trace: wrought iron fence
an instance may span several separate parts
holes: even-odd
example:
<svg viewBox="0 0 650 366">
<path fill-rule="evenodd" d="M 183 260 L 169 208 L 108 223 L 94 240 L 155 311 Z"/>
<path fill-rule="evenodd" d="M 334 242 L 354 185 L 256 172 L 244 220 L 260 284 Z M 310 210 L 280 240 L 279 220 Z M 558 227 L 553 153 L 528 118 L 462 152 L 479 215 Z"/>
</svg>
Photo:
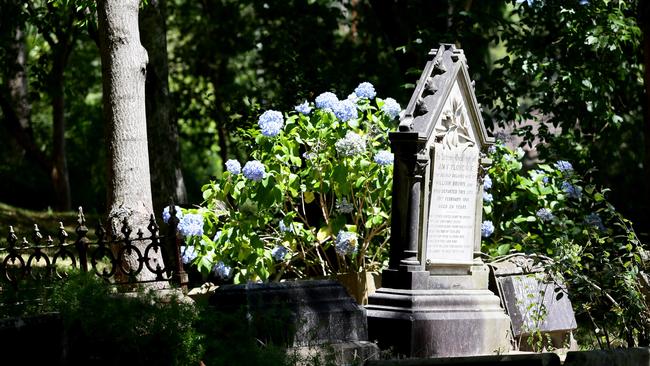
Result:
<svg viewBox="0 0 650 366">
<path fill-rule="evenodd" d="M 13 227 L 9 226 L 9 233 L 4 244 L 0 241 L 0 283 L 18 289 L 24 282 L 35 283 L 65 278 L 73 268 L 83 272 L 92 271 L 98 276 L 115 284 L 142 284 L 156 282 L 172 282 L 186 290 L 188 279 L 181 262 L 180 249 L 181 240 L 177 234 L 178 221 L 173 203 L 170 207 L 170 215 L 167 234 L 161 234 L 160 228 L 152 214 L 144 232 L 141 227 L 134 233 L 126 218 L 122 223 L 118 233 L 109 234 L 100 221 L 94 231 L 94 238 L 89 237 L 89 232 L 82 207 L 79 208 L 77 224 L 75 231 L 76 237 L 73 241 L 61 222 L 54 238 L 50 235 L 44 238 L 38 226 L 34 225 L 30 238 L 24 237 L 20 241 Z"/>
</svg>

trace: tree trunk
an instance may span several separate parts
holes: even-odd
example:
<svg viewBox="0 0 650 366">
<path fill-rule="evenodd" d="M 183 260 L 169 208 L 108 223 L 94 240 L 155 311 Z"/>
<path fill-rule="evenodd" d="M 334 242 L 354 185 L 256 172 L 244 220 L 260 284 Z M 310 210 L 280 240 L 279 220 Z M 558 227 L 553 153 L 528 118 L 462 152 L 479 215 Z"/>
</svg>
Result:
<svg viewBox="0 0 650 366">
<path fill-rule="evenodd" d="M 145 232 L 149 217 L 153 213 L 148 153 L 145 102 L 145 88 L 147 53 L 140 43 L 138 21 L 139 0 L 98 0 L 98 11 L 99 37 L 102 68 L 103 98 L 105 126 L 108 151 L 108 198 L 108 216 L 111 232 L 118 235 L 121 222 L 126 219 L 134 230 L 140 228 Z M 132 255 L 126 257 L 123 266 L 130 268 L 138 268 L 137 258 Z M 153 275 L 145 268 L 138 277 L 139 280 L 152 279 Z M 145 243 L 139 243 L 139 249 L 144 253 Z M 160 262 L 162 257 L 158 256 L 153 262 Z"/>
<path fill-rule="evenodd" d="M 650 21 L 650 1 L 641 1 L 639 4 L 639 23 L 641 27 L 643 36 L 642 39 L 642 47 L 644 66 L 645 102 L 643 103 L 644 121 L 644 149 L 645 153 L 644 160 L 644 182 L 650 181 L 650 26 L 647 21 Z M 639 211 L 642 212 L 641 222 L 636 223 L 635 228 L 644 243 L 650 238 L 650 185 L 645 184 L 642 194 L 643 200 L 642 202 L 643 208 Z"/>
<path fill-rule="evenodd" d="M 171 198 L 177 203 L 187 203 L 187 194 L 181 168 L 178 126 L 171 118 L 171 103 L 169 95 L 168 78 L 168 59 L 166 35 L 166 9 L 164 0 L 150 0 L 140 13 L 139 17 L 141 32 L 140 39 L 149 56 L 149 61 L 146 78 L 146 107 L 149 160 L 151 172 L 151 181 L 153 201 L 153 206 L 158 217 Z"/>
<path fill-rule="evenodd" d="M 65 127 L 64 74 L 69 45 L 65 42 L 59 42 L 58 46 L 59 50 L 54 50 L 54 55 L 55 59 L 52 71 L 50 94 L 51 98 L 53 122 L 53 141 L 51 177 L 55 194 L 55 206 L 58 211 L 69 211 L 71 208 L 71 197 L 69 177 L 65 147 Z"/>
</svg>

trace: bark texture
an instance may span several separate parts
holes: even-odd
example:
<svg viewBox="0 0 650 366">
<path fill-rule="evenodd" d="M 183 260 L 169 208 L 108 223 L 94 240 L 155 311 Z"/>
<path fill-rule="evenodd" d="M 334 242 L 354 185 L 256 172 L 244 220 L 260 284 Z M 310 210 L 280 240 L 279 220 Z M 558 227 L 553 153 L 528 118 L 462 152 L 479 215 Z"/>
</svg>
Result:
<svg viewBox="0 0 650 366">
<path fill-rule="evenodd" d="M 142 228 L 144 232 L 153 211 L 151 193 L 145 106 L 145 82 L 148 57 L 140 42 L 138 23 L 138 14 L 139 0 L 99 0 L 98 7 L 99 41 L 101 54 L 104 114 L 108 152 L 108 198 L 108 217 L 112 232 L 118 235 L 121 223 L 125 218 L 133 229 Z M 125 268 L 137 268 L 136 258 L 131 256 L 126 258 Z M 143 280 L 150 279 L 154 276 L 144 269 L 138 279 Z M 140 242 L 139 246 L 142 252 L 146 244 Z M 154 261 L 162 261 L 161 256 Z"/>
<path fill-rule="evenodd" d="M 187 203 L 187 193 L 181 169 L 178 127 L 176 122 L 172 117 L 172 109 L 168 84 L 168 59 L 166 33 L 166 8 L 164 0 L 150 0 L 146 6 L 140 11 L 139 17 L 141 33 L 140 39 L 149 56 L 146 78 L 146 106 L 149 161 L 150 165 L 153 206 L 158 217 L 164 207 L 168 205 L 171 197 L 176 203 Z"/>
</svg>

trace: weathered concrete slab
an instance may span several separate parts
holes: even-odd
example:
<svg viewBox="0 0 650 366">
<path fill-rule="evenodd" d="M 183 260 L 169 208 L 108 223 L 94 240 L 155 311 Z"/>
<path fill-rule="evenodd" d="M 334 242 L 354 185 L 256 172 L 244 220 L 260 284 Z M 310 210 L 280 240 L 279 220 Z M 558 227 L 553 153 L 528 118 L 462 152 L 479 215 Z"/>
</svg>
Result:
<svg viewBox="0 0 650 366">
<path fill-rule="evenodd" d="M 609 350 L 581 351 L 576 351 L 568 352 L 563 366 L 650 366 L 650 348 L 644 347 L 642 348 L 629 348 Z"/>
<path fill-rule="evenodd" d="M 468 366 L 489 366 L 493 365 L 498 366 L 561 366 L 560 358 L 555 353 L 531 353 L 529 354 L 512 354 L 479 356 L 457 357 L 434 358 L 414 359 L 392 360 L 374 360 L 366 362 L 364 366 L 428 366 L 445 365 Z"/>
</svg>

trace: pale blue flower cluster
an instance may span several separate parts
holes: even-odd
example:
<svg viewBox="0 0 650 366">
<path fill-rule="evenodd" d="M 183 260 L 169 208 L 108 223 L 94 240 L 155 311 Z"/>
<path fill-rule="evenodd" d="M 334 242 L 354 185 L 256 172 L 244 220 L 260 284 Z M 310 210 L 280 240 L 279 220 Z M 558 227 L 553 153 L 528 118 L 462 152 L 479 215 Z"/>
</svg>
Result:
<svg viewBox="0 0 650 366">
<path fill-rule="evenodd" d="M 586 216 L 585 217 L 585 223 L 590 226 L 594 226 L 598 228 L 601 231 L 605 231 L 606 229 L 600 217 L 597 213 L 592 213 Z"/>
<path fill-rule="evenodd" d="M 493 195 L 490 193 L 483 191 L 483 201 L 489 203 L 491 203 L 493 200 Z"/>
<path fill-rule="evenodd" d="M 265 167 L 260 161 L 254 160 L 246 163 L 242 171 L 245 178 L 258 182 L 264 178 L 265 174 Z"/>
<path fill-rule="evenodd" d="M 357 234 L 352 232 L 346 231 L 339 231 L 336 238 L 335 245 L 335 249 L 338 254 L 343 256 L 357 252 Z"/>
<path fill-rule="evenodd" d="M 279 261 L 283 261 L 286 256 L 288 252 L 287 248 L 281 245 L 277 245 L 272 249 L 271 254 L 274 260 Z"/>
<path fill-rule="evenodd" d="M 171 206 L 168 206 L 163 209 L 162 216 L 164 223 L 169 223 L 169 219 L 171 218 L 170 207 Z M 178 206 L 174 206 L 175 210 L 175 216 L 180 220 L 183 218 L 183 214 L 180 207 Z"/>
<path fill-rule="evenodd" d="M 496 153 L 497 149 L 495 145 L 490 145 L 490 147 L 488 149 L 488 154 L 492 154 L 491 155 Z"/>
<path fill-rule="evenodd" d="M 307 151 L 302 154 L 302 156 L 307 160 L 311 160 L 316 159 L 318 155 L 314 152 L 307 152 Z"/>
<path fill-rule="evenodd" d="M 353 212 L 354 208 L 353 204 L 349 203 L 345 197 L 344 197 L 340 200 L 337 199 L 336 204 L 337 211 L 342 214 L 348 214 Z"/>
<path fill-rule="evenodd" d="M 333 110 L 335 105 L 338 103 L 338 99 L 336 95 L 333 93 L 329 92 L 325 92 L 317 96 L 315 100 L 315 104 L 316 108 L 323 109 L 328 109 Z"/>
<path fill-rule="evenodd" d="M 281 112 L 276 111 L 272 110 L 267 110 L 259 117 L 258 124 L 260 128 L 263 135 L 269 137 L 274 137 L 278 135 L 282 129 L 284 125 L 284 118 Z"/>
<path fill-rule="evenodd" d="M 400 113 L 401 112 L 401 108 L 399 104 L 397 103 L 395 99 L 391 98 L 385 98 L 383 106 L 382 104 L 381 110 L 392 119 L 396 118 Z"/>
<path fill-rule="evenodd" d="M 483 183 L 483 188 L 484 190 L 488 190 L 493 187 L 492 186 L 493 183 L 490 176 L 489 175 L 485 175 Z"/>
<path fill-rule="evenodd" d="M 231 268 L 221 261 L 218 262 L 218 263 L 213 266 L 212 272 L 217 276 L 222 279 L 226 279 L 230 278 L 231 272 Z"/>
<path fill-rule="evenodd" d="M 356 104 L 358 102 L 359 98 L 354 92 L 350 94 L 349 94 L 347 98 L 345 99 L 351 102 Z"/>
<path fill-rule="evenodd" d="M 375 155 L 374 160 L 377 164 L 384 166 L 393 164 L 394 160 L 394 154 L 389 151 L 385 150 L 381 150 Z"/>
<path fill-rule="evenodd" d="M 293 225 L 291 224 L 288 225 L 290 226 L 286 226 L 283 220 L 280 220 L 279 223 L 279 230 L 282 232 L 286 233 L 286 232 L 290 233 L 294 233 Z"/>
<path fill-rule="evenodd" d="M 182 263 L 184 264 L 188 264 L 192 262 L 193 260 L 197 258 L 198 254 L 193 246 L 182 246 L 180 247 Z"/>
<path fill-rule="evenodd" d="M 239 161 L 234 159 L 230 159 L 225 162 L 226 169 L 227 171 L 234 175 L 237 175 L 241 173 L 241 165 Z"/>
<path fill-rule="evenodd" d="M 184 237 L 195 236 L 203 236 L 203 215 L 199 214 L 185 214 L 181 220 L 178 226 L 178 230 Z"/>
<path fill-rule="evenodd" d="M 550 209 L 546 208 L 539 208 L 541 209 L 537 210 L 536 215 L 541 221 L 546 222 L 553 220 L 555 216 L 553 214 Z"/>
<path fill-rule="evenodd" d="M 295 106 L 294 110 L 304 115 L 308 115 L 310 114 L 312 109 L 307 101 L 304 101 L 302 104 Z"/>
<path fill-rule="evenodd" d="M 338 154 L 344 156 L 353 156 L 364 152 L 366 148 L 366 142 L 364 138 L 357 134 L 349 130 L 344 138 L 339 140 L 335 144 L 335 148 Z"/>
<path fill-rule="evenodd" d="M 338 102 L 333 105 L 333 111 L 338 119 L 344 122 L 346 122 L 350 120 L 358 117 L 356 106 L 353 102 L 348 100 Z"/>
<path fill-rule="evenodd" d="M 376 96 L 376 92 L 373 85 L 371 83 L 367 82 L 362 82 L 355 88 L 354 93 L 354 94 L 360 98 L 364 98 L 371 99 L 375 97 Z"/>
<path fill-rule="evenodd" d="M 566 161 L 560 160 L 553 165 L 559 170 L 559 171 L 565 173 L 569 173 L 573 171 L 573 169 L 572 164 Z"/>
<path fill-rule="evenodd" d="M 494 231 L 494 226 L 492 222 L 488 220 L 486 220 L 482 222 L 481 227 L 481 236 L 485 238 L 486 238 L 492 235 Z"/>
<path fill-rule="evenodd" d="M 569 198 L 576 199 L 580 199 L 582 196 L 582 188 L 565 181 L 565 182 L 562 183 L 562 188 Z"/>
</svg>

